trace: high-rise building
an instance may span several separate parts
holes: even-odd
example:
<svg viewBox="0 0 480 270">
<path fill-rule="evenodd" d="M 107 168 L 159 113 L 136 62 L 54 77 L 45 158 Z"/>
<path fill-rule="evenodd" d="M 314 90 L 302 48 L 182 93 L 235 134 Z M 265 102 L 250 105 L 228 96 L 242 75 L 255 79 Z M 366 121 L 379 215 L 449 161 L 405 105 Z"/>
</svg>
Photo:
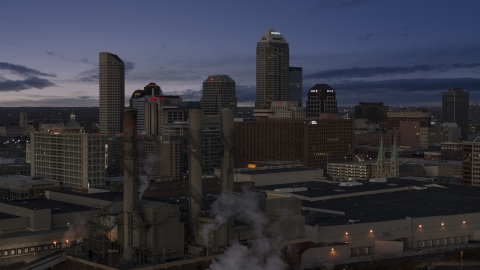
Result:
<svg viewBox="0 0 480 270">
<path fill-rule="evenodd" d="M 260 109 L 269 108 L 272 101 L 288 101 L 289 81 L 289 44 L 281 34 L 281 33 L 273 29 L 268 29 L 257 43 L 256 56 L 256 96 L 255 107 Z"/>
<path fill-rule="evenodd" d="M 293 101 L 297 102 L 299 107 L 302 107 L 303 101 L 303 68 L 301 67 L 289 67 L 289 101 Z"/>
<path fill-rule="evenodd" d="M 325 113 L 336 114 L 338 113 L 336 95 L 335 91 L 332 87 L 327 84 L 317 84 L 311 88 L 308 93 L 308 98 L 306 102 L 306 108 L 307 118 L 315 118 L 319 117 L 321 113 Z"/>
<path fill-rule="evenodd" d="M 471 185 L 480 186 L 480 175 L 478 171 L 480 167 L 480 160 L 476 158 L 480 150 L 480 133 L 477 133 L 470 136 L 470 138 L 462 143 L 462 183 L 464 184 Z"/>
<path fill-rule="evenodd" d="M 158 97 L 162 95 L 161 89 L 158 85 L 152 82 L 145 86 L 143 90 L 135 90 L 132 94 L 130 101 L 130 108 L 137 110 L 137 132 L 141 134 L 144 130 L 145 112 L 145 108 L 146 104 L 150 98 L 154 97 Z"/>
<path fill-rule="evenodd" d="M 221 109 L 227 108 L 232 109 L 236 114 L 237 103 L 235 81 L 227 75 L 210 75 L 203 83 L 203 88 L 202 92 L 201 105 L 204 115 L 220 115 Z"/>
<path fill-rule="evenodd" d="M 106 135 L 83 133 L 80 124 L 75 121 L 74 115 L 71 115 L 71 120 L 63 127 L 58 127 L 54 129 L 36 132 L 32 132 L 30 145 L 31 177 L 38 177 L 49 180 L 57 180 L 64 186 L 79 188 L 85 188 L 105 185 L 105 153 Z"/>
<path fill-rule="evenodd" d="M 115 137 L 123 132 L 123 112 L 125 105 L 125 78 L 124 63 L 117 55 L 106 52 L 101 52 L 99 56 L 99 133 L 107 136 L 108 152 L 107 173 L 110 175 L 123 175 L 123 170 L 120 163 L 121 145 L 120 140 Z"/>
<path fill-rule="evenodd" d="M 442 123 L 456 123 L 461 129 L 462 139 L 468 139 L 469 115 L 469 93 L 462 88 L 449 88 L 447 92 L 443 92 L 442 97 Z"/>
<path fill-rule="evenodd" d="M 396 127 L 400 127 L 400 121 L 419 121 L 420 127 L 428 127 L 432 125 L 432 114 L 425 109 L 421 109 L 413 110 L 408 108 L 398 111 L 400 112 L 392 112 L 394 111 L 387 112 L 387 116 L 386 125 L 387 129 L 392 129 Z"/>
<path fill-rule="evenodd" d="M 469 123 L 473 125 L 480 125 L 480 104 L 478 103 L 473 103 L 469 105 Z"/>
<path fill-rule="evenodd" d="M 27 112 L 20 112 L 20 117 L 19 126 L 25 128 L 29 127 L 28 126 L 28 121 Z"/>
<path fill-rule="evenodd" d="M 388 106 L 384 106 L 383 102 L 359 102 L 359 104 L 355 106 L 355 119 L 368 119 L 372 122 L 377 123 L 382 123 L 386 121 Z"/>
</svg>

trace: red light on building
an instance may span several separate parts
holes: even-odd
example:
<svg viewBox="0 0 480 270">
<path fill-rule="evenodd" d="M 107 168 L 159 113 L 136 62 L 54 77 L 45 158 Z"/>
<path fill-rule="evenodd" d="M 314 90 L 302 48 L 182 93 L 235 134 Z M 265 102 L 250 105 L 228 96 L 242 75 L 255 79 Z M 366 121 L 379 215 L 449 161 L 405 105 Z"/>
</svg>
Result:
<svg viewBox="0 0 480 270">
<path fill-rule="evenodd" d="M 163 97 L 161 97 L 160 100 L 163 101 L 166 99 Z"/>
<path fill-rule="evenodd" d="M 138 132 L 137 136 L 140 137 L 143 135 L 139 133 Z"/>
<path fill-rule="evenodd" d="M 96 131 L 95 136 L 98 136 L 99 133 L 97 132 Z"/>
<path fill-rule="evenodd" d="M 55 130 L 53 130 L 54 133 L 58 133 L 57 132 L 56 128 Z"/>
<path fill-rule="evenodd" d="M 214 78 L 212 77 L 210 77 L 210 81 L 214 81 Z"/>
<path fill-rule="evenodd" d="M 154 101 L 158 99 L 157 98 L 153 97 L 152 98 L 151 96 L 150 101 Z"/>
</svg>

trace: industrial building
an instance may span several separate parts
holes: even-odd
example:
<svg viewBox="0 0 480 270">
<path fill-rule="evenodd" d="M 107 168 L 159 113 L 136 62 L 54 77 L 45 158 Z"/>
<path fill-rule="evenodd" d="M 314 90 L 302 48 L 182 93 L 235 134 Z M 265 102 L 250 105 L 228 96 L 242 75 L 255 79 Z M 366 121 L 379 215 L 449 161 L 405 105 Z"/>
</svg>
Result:
<svg viewBox="0 0 480 270">
<path fill-rule="evenodd" d="M 0 179 L 0 198 L 7 200 L 22 200 L 39 198 L 44 197 L 47 190 L 57 190 L 60 188 L 60 184 L 58 181 L 38 179 L 39 178 L 32 178 L 28 176 L 17 175 L 1 176 Z"/>
</svg>

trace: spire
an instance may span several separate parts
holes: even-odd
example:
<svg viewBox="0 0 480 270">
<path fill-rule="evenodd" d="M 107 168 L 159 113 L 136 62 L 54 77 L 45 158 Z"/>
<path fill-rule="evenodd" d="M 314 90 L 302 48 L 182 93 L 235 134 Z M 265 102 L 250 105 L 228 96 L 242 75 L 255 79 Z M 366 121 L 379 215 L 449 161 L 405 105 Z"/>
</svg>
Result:
<svg viewBox="0 0 480 270">
<path fill-rule="evenodd" d="M 379 150 L 377 157 L 377 159 L 382 159 L 382 160 L 384 159 L 384 155 L 383 140 L 383 135 L 381 135 L 381 140 Z"/>
<path fill-rule="evenodd" d="M 398 160 L 398 154 L 396 142 L 396 138 L 394 138 L 394 142 L 391 155 L 391 160 Z"/>
</svg>

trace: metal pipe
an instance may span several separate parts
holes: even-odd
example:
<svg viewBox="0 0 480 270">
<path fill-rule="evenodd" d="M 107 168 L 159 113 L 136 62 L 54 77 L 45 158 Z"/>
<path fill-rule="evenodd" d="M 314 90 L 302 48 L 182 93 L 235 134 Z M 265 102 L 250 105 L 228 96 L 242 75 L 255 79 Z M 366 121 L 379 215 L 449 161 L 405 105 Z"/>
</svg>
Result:
<svg viewBox="0 0 480 270">
<path fill-rule="evenodd" d="M 195 234 L 195 228 L 198 227 L 198 217 L 200 216 L 202 209 L 202 172 L 203 174 L 202 165 L 203 156 L 202 145 L 202 109 L 190 109 L 189 112 L 189 198 L 190 196 L 189 205 L 189 220 L 191 231 Z"/>
<path fill-rule="evenodd" d="M 132 246 L 131 219 L 134 209 L 138 202 L 138 186 L 135 173 L 136 164 L 135 141 L 137 135 L 136 124 L 136 110 L 130 109 L 124 109 L 123 158 L 124 175 L 123 192 L 123 232 L 124 236 L 123 239 L 124 243 L 123 254 L 122 256 L 124 260 L 130 261 L 134 261 L 134 254 L 132 248 L 129 248 Z"/>
</svg>

